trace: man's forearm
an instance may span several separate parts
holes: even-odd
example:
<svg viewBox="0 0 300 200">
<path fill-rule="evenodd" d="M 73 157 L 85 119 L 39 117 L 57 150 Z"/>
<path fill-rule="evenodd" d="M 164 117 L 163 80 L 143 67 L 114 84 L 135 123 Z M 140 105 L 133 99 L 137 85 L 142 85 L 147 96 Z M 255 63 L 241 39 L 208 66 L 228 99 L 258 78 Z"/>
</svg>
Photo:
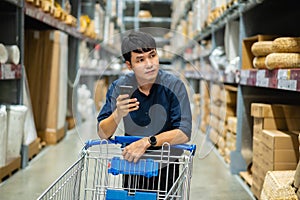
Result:
<svg viewBox="0 0 300 200">
<path fill-rule="evenodd" d="M 181 144 L 185 143 L 189 141 L 189 139 L 185 133 L 179 129 L 175 129 L 173 130 L 164 132 L 160 134 L 156 135 L 157 142 L 156 146 L 161 146 L 166 142 L 170 144 L 170 145 Z"/>
<path fill-rule="evenodd" d="M 118 116 L 118 115 L 116 111 L 114 111 L 109 117 L 103 120 L 99 123 L 98 132 L 99 137 L 102 139 L 107 139 L 111 137 L 114 133 L 116 131 L 117 127 L 120 122 L 122 118 L 123 117 Z"/>
</svg>

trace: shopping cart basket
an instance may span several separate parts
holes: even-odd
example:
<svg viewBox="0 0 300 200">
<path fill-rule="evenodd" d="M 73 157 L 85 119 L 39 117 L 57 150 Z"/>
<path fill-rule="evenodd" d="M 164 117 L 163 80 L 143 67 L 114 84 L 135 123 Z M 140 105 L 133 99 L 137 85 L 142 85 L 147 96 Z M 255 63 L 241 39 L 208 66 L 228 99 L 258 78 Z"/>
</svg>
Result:
<svg viewBox="0 0 300 200">
<path fill-rule="evenodd" d="M 192 172 L 193 157 L 196 149 L 196 145 L 189 145 L 185 144 L 179 145 L 172 145 L 164 144 L 161 148 L 154 150 L 148 150 L 140 159 L 137 163 L 127 161 L 122 158 L 122 148 L 127 145 L 142 138 L 133 136 L 116 136 L 114 140 L 91 140 L 86 143 L 81 152 L 80 158 L 57 179 L 38 199 L 77 200 L 81 199 L 120 200 L 134 200 L 181 199 L 189 199 L 190 184 Z M 172 153 L 174 148 L 181 149 L 181 154 L 177 155 Z"/>
</svg>

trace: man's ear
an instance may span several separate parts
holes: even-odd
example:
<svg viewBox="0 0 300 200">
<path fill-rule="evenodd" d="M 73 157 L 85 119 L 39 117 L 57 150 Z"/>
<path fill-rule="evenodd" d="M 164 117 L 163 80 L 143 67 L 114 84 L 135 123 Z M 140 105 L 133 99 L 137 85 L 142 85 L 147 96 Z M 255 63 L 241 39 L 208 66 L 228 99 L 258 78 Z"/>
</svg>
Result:
<svg viewBox="0 0 300 200">
<path fill-rule="evenodd" d="M 131 70 L 132 70 L 132 66 L 130 62 L 128 61 L 125 62 L 128 69 Z"/>
</svg>

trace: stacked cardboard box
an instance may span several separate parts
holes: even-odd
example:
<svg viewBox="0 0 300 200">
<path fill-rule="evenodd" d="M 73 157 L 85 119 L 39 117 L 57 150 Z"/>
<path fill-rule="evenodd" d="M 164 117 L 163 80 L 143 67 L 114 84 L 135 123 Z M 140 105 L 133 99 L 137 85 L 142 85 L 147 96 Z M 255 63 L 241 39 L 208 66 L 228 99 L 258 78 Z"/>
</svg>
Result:
<svg viewBox="0 0 300 200">
<path fill-rule="evenodd" d="M 59 31 L 31 31 L 29 30 L 25 32 L 25 65 L 28 81 L 32 105 L 35 122 L 39 137 L 40 137 L 49 144 L 57 143 L 65 134 L 64 125 L 65 127 L 67 88 L 67 57 L 68 59 L 67 44 L 68 39 L 67 35 Z"/>
<path fill-rule="evenodd" d="M 299 157 L 299 153 L 298 149 L 299 145 L 297 138 L 297 135 L 291 132 L 293 130 L 299 130 L 300 126 L 293 122 L 300 120 L 299 111 L 300 107 L 284 105 L 276 105 L 253 103 L 251 106 L 251 114 L 254 118 L 253 131 L 253 159 L 252 174 L 253 180 L 251 188 L 254 195 L 259 199 L 267 170 L 268 171 L 279 170 L 295 170 Z"/>
<path fill-rule="evenodd" d="M 207 127 L 209 122 L 210 106 L 210 102 L 209 87 L 209 83 L 203 80 L 201 80 L 200 83 L 200 119 L 201 117 L 200 130 L 203 132 L 201 133 L 206 133 Z"/>
<path fill-rule="evenodd" d="M 226 140 L 225 151 L 225 156 L 224 154 L 225 161 L 229 163 L 230 161 L 230 152 L 236 150 L 236 140 L 237 122 L 237 118 L 232 116 L 230 116 L 229 118 L 228 116 L 227 123 Z"/>
<path fill-rule="evenodd" d="M 105 79 L 101 79 L 101 80 L 96 81 L 94 85 L 94 98 L 96 109 L 96 111 L 100 111 L 100 110 L 105 102 L 106 93 L 108 89 L 108 84 L 106 80 Z"/>
<path fill-rule="evenodd" d="M 220 154 L 224 156 L 226 161 L 229 162 L 230 152 L 235 149 L 236 120 L 231 120 L 231 130 L 228 130 L 228 121 L 229 117 L 233 117 L 236 116 L 236 88 L 232 86 L 227 86 L 216 84 L 212 84 L 211 89 L 211 110 L 209 126 L 210 124 L 210 130 L 218 133 L 218 140 L 213 141 L 217 146 L 219 150 Z M 216 138 L 213 133 L 214 138 Z"/>
<path fill-rule="evenodd" d="M 198 123 L 199 119 L 198 119 L 200 115 L 200 98 L 201 98 L 199 93 L 197 93 L 193 95 L 193 102 L 192 117 L 193 121 L 197 123 L 194 124 L 200 125 Z M 197 128 L 199 128 L 198 126 Z"/>
</svg>

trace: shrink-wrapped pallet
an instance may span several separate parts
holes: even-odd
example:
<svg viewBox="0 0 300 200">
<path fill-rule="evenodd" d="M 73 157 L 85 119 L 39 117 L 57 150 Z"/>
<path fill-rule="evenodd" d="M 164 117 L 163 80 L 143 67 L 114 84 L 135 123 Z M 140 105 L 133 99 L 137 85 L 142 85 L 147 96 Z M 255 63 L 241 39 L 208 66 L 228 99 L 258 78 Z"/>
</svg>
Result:
<svg viewBox="0 0 300 200">
<path fill-rule="evenodd" d="M 22 140 L 24 131 L 24 127 L 25 117 L 27 111 L 27 107 L 26 106 L 18 105 L 12 105 L 8 107 L 7 112 L 7 128 L 8 132 L 7 147 L 7 158 L 15 158 L 19 156 L 20 155 Z"/>
<path fill-rule="evenodd" d="M 6 162 L 6 156 L 7 138 L 7 116 L 6 107 L 1 105 L 0 106 L 0 140 L 0 167 L 4 166 Z"/>
<path fill-rule="evenodd" d="M 266 60 L 265 62 L 268 69 L 285 68 L 293 68 L 300 67 L 300 53 L 271 53 L 273 54 L 269 54 L 266 58 Z"/>
<path fill-rule="evenodd" d="M 273 53 L 272 44 L 273 46 L 273 41 L 257 41 L 259 42 L 255 42 L 251 47 L 251 52 L 252 52 L 254 56 L 258 57 L 265 56 L 271 53 Z"/>
<path fill-rule="evenodd" d="M 260 56 L 262 57 L 254 57 L 253 62 L 253 66 L 258 69 L 266 69 L 267 67 L 265 63 L 266 57 L 264 56 Z"/>
<path fill-rule="evenodd" d="M 296 171 L 268 171 L 265 178 L 261 195 L 261 200 L 277 200 L 281 199 L 290 200 L 297 200 L 297 197 L 294 190 L 292 186 L 291 186 L 295 172 Z"/>
<path fill-rule="evenodd" d="M 37 137 L 37 133 L 36 128 L 34 121 L 34 117 L 32 107 L 31 101 L 29 88 L 27 80 L 26 72 L 24 69 L 24 73 L 23 96 L 23 102 L 26 107 L 27 105 L 28 110 L 26 114 L 24 127 L 24 131 L 23 142 L 21 142 L 25 145 L 28 145 L 34 141 Z"/>
<path fill-rule="evenodd" d="M 273 47 L 274 52 L 276 52 L 281 53 L 279 52 L 286 53 L 300 53 L 300 37 L 282 37 L 275 39 L 273 42 Z"/>
</svg>

